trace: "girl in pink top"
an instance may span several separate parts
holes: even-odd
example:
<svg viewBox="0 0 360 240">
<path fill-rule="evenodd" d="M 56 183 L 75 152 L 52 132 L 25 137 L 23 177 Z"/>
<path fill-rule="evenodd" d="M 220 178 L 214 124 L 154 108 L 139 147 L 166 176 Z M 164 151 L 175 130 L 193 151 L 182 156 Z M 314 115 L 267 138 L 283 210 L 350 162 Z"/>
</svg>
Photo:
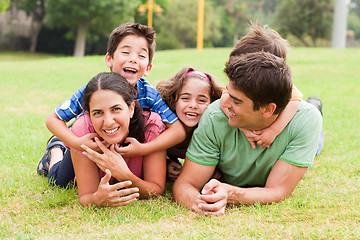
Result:
<svg viewBox="0 0 360 240">
<path fill-rule="evenodd" d="M 114 73 L 100 73 L 89 82 L 84 93 L 84 101 L 86 113 L 77 119 L 72 127 L 74 134 L 80 137 L 90 133 L 98 133 L 95 141 L 100 149 L 96 152 L 84 145 L 81 147 L 85 150 L 81 152 L 75 149 L 70 150 L 74 168 L 79 195 L 79 201 L 84 206 L 94 205 L 99 206 L 110 206 L 114 207 L 127 205 L 135 201 L 138 197 L 145 198 L 163 194 L 165 186 L 166 170 L 166 151 L 156 152 L 144 156 L 128 158 L 124 158 L 116 152 L 124 144 L 126 137 L 134 137 L 140 142 L 147 142 L 157 137 L 165 128 L 159 115 L 155 113 L 143 112 L 135 97 L 134 89 L 121 75 Z"/>
</svg>

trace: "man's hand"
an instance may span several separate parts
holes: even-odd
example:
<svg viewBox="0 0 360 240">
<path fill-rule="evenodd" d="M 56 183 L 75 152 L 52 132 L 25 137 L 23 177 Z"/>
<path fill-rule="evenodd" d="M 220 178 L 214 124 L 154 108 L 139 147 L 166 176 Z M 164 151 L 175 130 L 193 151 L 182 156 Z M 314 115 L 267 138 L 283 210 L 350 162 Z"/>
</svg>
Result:
<svg viewBox="0 0 360 240">
<path fill-rule="evenodd" d="M 96 202 L 97 202 L 97 206 L 117 207 L 121 206 L 125 206 L 132 203 L 136 201 L 139 196 L 139 189 L 135 187 L 133 188 L 125 188 L 132 184 L 131 180 L 117 183 L 113 185 L 108 184 L 111 177 L 111 172 L 107 168 L 105 171 L 105 176 L 101 180 L 98 187 L 97 191 L 93 195 Z"/>
<path fill-rule="evenodd" d="M 222 183 L 215 179 L 211 179 L 204 187 L 201 192 L 201 195 L 199 195 L 199 200 L 201 201 L 196 201 L 197 204 L 198 202 L 198 208 L 206 215 L 224 215 L 225 211 L 225 208 L 227 204 L 228 195 L 225 187 Z"/>
</svg>

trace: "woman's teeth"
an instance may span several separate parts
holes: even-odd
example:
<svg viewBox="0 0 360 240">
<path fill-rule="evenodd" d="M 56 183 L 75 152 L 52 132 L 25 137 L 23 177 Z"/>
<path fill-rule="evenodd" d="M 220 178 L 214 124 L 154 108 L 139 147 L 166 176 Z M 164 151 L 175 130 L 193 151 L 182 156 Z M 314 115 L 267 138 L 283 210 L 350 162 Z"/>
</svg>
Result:
<svg viewBox="0 0 360 240">
<path fill-rule="evenodd" d="M 113 133 L 119 129 L 117 128 L 116 128 L 112 130 L 104 130 L 105 132 L 110 134 Z"/>
</svg>

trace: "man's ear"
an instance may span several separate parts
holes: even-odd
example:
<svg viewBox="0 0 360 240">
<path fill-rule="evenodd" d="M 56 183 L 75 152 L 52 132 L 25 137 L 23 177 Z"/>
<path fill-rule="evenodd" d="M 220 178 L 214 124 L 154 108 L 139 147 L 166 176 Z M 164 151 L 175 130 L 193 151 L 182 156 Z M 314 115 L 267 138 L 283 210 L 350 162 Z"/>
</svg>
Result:
<svg viewBox="0 0 360 240">
<path fill-rule="evenodd" d="M 146 69 L 144 73 L 145 78 L 147 76 L 148 76 L 152 67 L 152 64 L 149 64 Z"/>
<path fill-rule="evenodd" d="M 270 103 L 268 104 L 263 107 L 262 108 L 263 117 L 266 118 L 270 118 L 273 114 L 276 109 L 276 104 L 274 103 Z"/>
<path fill-rule="evenodd" d="M 108 66 L 111 70 L 112 66 L 112 58 L 108 52 L 107 52 L 105 56 L 105 62 L 106 66 Z"/>
</svg>

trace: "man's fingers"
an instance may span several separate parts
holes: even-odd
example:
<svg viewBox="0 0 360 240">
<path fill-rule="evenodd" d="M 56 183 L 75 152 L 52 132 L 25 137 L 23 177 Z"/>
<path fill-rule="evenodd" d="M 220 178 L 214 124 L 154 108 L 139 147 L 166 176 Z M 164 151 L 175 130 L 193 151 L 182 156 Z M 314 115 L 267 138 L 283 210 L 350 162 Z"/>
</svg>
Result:
<svg viewBox="0 0 360 240">
<path fill-rule="evenodd" d="M 224 198 L 223 200 L 213 203 L 200 203 L 198 207 L 203 211 L 206 212 L 216 212 L 220 211 L 226 207 L 226 201 Z"/>
<path fill-rule="evenodd" d="M 206 194 L 211 191 L 212 191 L 212 189 L 221 184 L 220 183 L 219 181 L 215 179 L 211 179 L 203 188 L 201 192 L 201 194 Z"/>
</svg>

